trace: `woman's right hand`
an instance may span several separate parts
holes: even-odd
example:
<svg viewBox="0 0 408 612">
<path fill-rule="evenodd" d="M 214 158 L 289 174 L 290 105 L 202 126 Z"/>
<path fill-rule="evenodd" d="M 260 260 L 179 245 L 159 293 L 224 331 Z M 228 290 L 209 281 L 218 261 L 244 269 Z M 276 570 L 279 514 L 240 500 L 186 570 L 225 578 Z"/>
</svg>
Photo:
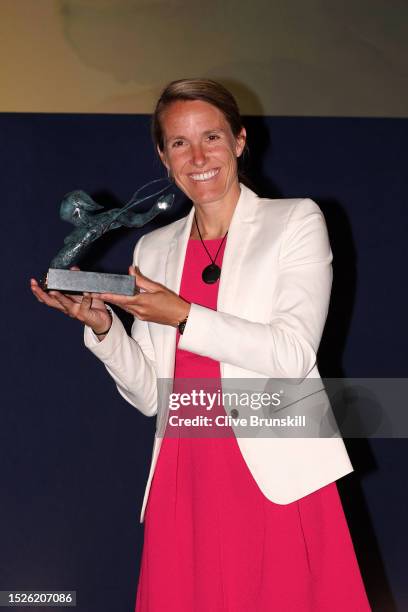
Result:
<svg viewBox="0 0 408 612">
<path fill-rule="evenodd" d="M 86 293 L 82 295 L 69 295 L 54 290 L 47 292 L 42 289 L 36 280 L 33 277 L 30 281 L 31 290 L 38 301 L 58 310 L 92 328 L 95 334 L 99 334 L 109 329 L 112 321 L 111 315 L 102 299 L 92 298 L 90 294 Z M 76 267 L 72 267 L 71 270 L 80 270 Z"/>
</svg>

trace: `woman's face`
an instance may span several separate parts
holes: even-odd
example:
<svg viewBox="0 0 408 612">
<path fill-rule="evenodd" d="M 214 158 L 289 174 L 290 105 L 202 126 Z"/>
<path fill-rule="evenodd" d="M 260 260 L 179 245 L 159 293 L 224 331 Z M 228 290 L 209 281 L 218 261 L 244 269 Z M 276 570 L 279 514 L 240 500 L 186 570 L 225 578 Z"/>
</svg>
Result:
<svg viewBox="0 0 408 612">
<path fill-rule="evenodd" d="M 230 126 L 223 114 L 218 108 L 204 101 L 197 100 L 193 101 L 175 101 L 162 114 L 161 122 L 164 138 L 164 149 L 159 154 L 164 164 L 170 172 L 179 188 L 196 204 L 219 202 L 239 194 L 239 188 L 237 172 L 237 160 L 244 148 L 246 135 L 244 127 L 237 138 L 233 136 Z"/>
</svg>

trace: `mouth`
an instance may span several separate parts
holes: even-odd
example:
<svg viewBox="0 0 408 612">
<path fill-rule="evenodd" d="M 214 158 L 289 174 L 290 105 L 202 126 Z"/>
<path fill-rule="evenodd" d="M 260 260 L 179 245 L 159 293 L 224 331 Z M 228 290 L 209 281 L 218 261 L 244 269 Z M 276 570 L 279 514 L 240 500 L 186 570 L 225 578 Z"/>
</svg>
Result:
<svg viewBox="0 0 408 612">
<path fill-rule="evenodd" d="M 215 168 L 202 173 L 193 173 L 189 174 L 189 178 L 190 178 L 195 181 L 202 182 L 208 181 L 212 179 L 218 175 L 220 171 L 220 168 Z"/>
</svg>

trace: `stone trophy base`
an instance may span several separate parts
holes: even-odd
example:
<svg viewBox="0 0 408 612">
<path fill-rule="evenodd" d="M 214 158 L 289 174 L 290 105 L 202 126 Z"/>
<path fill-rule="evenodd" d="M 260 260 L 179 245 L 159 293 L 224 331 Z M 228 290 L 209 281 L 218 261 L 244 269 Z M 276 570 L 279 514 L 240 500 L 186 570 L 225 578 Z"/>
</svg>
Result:
<svg viewBox="0 0 408 612">
<path fill-rule="evenodd" d="M 81 293 L 85 292 L 96 293 L 115 293 L 115 294 L 132 296 L 138 293 L 134 277 L 130 275 L 124 275 L 105 273 L 80 271 L 50 268 L 47 273 L 46 277 L 42 282 L 42 288 L 47 291 L 51 290 L 55 290 L 67 293 Z"/>
</svg>

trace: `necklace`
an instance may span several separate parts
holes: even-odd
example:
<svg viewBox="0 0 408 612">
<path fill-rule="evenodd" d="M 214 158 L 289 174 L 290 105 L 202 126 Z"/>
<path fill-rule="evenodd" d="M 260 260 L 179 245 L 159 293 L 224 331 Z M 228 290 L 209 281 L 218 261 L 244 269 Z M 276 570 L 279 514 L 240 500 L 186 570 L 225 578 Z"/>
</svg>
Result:
<svg viewBox="0 0 408 612">
<path fill-rule="evenodd" d="M 212 284 L 216 282 L 219 278 L 221 273 L 221 269 L 215 262 L 219 252 L 221 248 L 228 233 L 228 229 L 223 238 L 215 256 L 213 260 L 203 240 L 200 232 L 195 213 L 194 218 L 198 232 L 201 242 L 205 249 L 212 263 L 205 267 L 202 272 L 202 280 L 208 284 Z"/>
</svg>

